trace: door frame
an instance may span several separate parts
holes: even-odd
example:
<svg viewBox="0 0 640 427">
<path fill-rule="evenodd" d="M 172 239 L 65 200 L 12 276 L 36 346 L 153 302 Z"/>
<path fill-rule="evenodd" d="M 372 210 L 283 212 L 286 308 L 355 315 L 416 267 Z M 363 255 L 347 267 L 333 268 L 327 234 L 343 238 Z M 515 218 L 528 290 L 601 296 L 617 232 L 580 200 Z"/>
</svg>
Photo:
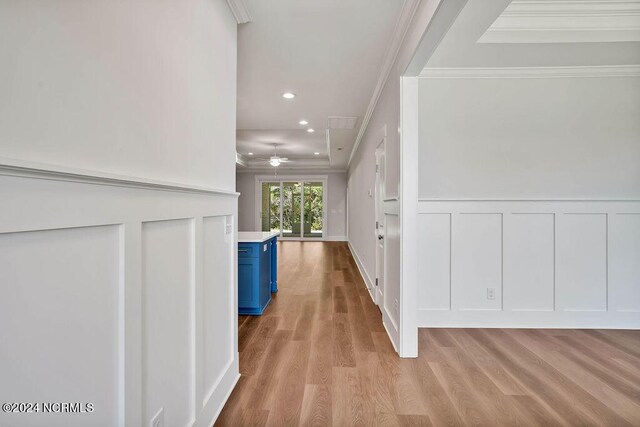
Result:
<svg viewBox="0 0 640 427">
<path fill-rule="evenodd" d="M 255 175 L 255 230 L 261 230 L 262 220 L 261 222 L 262 205 L 261 201 L 262 185 L 263 182 L 280 182 L 282 188 L 282 182 L 303 182 L 307 181 L 316 182 L 322 182 L 323 188 L 323 232 L 321 238 L 301 237 L 282 237 L 282 228 L 278 239 L 285 241 L 326 241 L 328 236 L 327 208 L 328 202 L 328 175 L 280 175 L 276 176 L 270 175 Z M 301 203 L 304 207 L 304 185 L 302 185 Z M 302 206 L 301 213 L 302 217 L 304 210 Z M 281 225 L 282 223 L 282 214 L 281 216 Z M 301 225 L 301 231 L 304 229 Z"/>
<path fill-rule="evenodd" d="M 374 152 L 376 169 L 374 184 L 374 192 L 375 226 L 374 230 L 375 246 L 375 279 L 373 292 L 375 304 L 382 310 L 384 297 L 384 291 L 383 287 L 386 282 L 386 244 L 384 245 L 381 254 L 378 239 L 380 232 L 380 228 L 386 230 L 385 226 L 384 203 L 386 199 L 386 185 L 381 185 L 382 192 L 379 192 L 380 184 L 387 184 L 381 181 L 379 166 L 380 168 L 378 153 L 380 149 L 383 153 L 383 167 L 386 175 L 387 167 L 386 149 L 387 133 L 387 127 L 385 124 L 380 134 L 376 140 L 378 141 Z"/>
</svg>

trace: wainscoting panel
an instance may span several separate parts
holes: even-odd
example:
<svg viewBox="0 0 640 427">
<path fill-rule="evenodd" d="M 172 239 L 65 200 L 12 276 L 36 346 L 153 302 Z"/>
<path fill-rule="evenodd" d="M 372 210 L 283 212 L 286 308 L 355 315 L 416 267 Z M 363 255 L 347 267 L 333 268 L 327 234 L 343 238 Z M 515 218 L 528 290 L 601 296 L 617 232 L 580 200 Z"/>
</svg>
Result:
<svg viewBox="0 0 640 427">
<path fill-rule="evenodd" d="M 609 299 L 610 305 L 620 312 L 640 313 L 640 214 L 617 214 L 611 216 L 609 234 Z"/>
<path fill-rule="evenodd" d="M 92 402 L 95 407 L 94 420 L 97 425 L 117 425 L 124 409 L 118 400 L 122 397 L 119 354 L 123 340 L 119 327 L 119 319 L 123 308 L 119 301 L 123 289 L 121 279 L 120 226 L 107 226 L 46 230 L 0 234 L 0 382 L 0 402 Z M 0 425 L 24 425 L 26 416 L 30 425 L 46 422 L 46 414 L 40 413 L 25 414 L 0 414 Z M 86 425 L 86 419 L 73 413 L 54 414 L 57 425 L 76 426 Z"/>
<path fill-rule="evenodd" d="M 502 303 L 502 213 L 459 213 L 452 218 L 452 268 L 451 273 L 452 293 L 452 308 L 459 310 L 500 310 Z M 493 299 L 488 297 L 488 290 L 494 290 Z"/>
<path fill-rule="evenodd" d="M 193 218 L 142 223 L 142 277 L 143 297 L 142 302 L 143 324 L 143 347 L 142 351 L 144 419 L 150 419 L 162 406 L 166 425 L 184 426 L 193 424 L 195 417 L 195 405 L 194 400 L 195 378 L 195 323 L 194 250 Z"/>
<path fill-rule="evenodd" d="M 505 216 L 504 249 L 504 309 L 512 311 L 553 311 L 555 306 L 554 298 L 555 276 L 554 266 L 555 262 L 555 215 L 551 213 L 536 213 L 532 214 L 519 213 Z"/>
<path fill-rule="evenodd" d="M 576 214 L 570 213 L 559 215 L 558 222 L 557 263 L 557 308 L 566 311 L 607 311 L 607 214 Z"/>
<path fill-rule="evenodd" d="M 232 216 L 218 216 L 203 218 L 203 280 L 202 299 L 207 310 L 203 310 L 202 341 L 203 399 L 200 405 L 205 406 L 211 398 L 222 378 L 233 362 L 235 345 L 233 330 L 220 326 L 236 322 L 234 307 L 231 303 L 233 299 L 233 289 L 220 285 L 233 279 L 233 235 L 225 231 L 226 224 L 232 225 Z M 226 281 L 220 279 L 227 277 Z"/>
<path fill-rule="evenodd" d="M 418 233 L 420 237 L 418 277 L 431 286 L 420 286 L 418 290 L 419 294 L 419 309 L 444 310 L 449 310 L 451 301 L 451 214 L 425 214 L 418 217 Z"/>
<path fill-rule="evenodd" d="M 463 327 L 640 328 L 640 201 L 523 201 L 421 200 L 419 204 L 419 252 L 420 256 L 418 318 L 420 327 Z M 446 300 L 450 291 L 451 301 Z"/>
<path fill-rule="evenodd" d="M 36 167 L 0 165 L 0 201 L 11 208 L 0 210 L 0 379 L 13 387 L 0 387 L 0 397 L 3 402 L 93 402 L 94 414 L 31 414 L 29 425 L 55 426 L 92 425 L 147 426 L 157 413 L 165 426 L 212 426 L 238 379 L 236 241 L 237 193 L 111 176 L 95 175 Z M 25 416 L 0 413 L 0 425 L 22 425 Z"/>
</svg>

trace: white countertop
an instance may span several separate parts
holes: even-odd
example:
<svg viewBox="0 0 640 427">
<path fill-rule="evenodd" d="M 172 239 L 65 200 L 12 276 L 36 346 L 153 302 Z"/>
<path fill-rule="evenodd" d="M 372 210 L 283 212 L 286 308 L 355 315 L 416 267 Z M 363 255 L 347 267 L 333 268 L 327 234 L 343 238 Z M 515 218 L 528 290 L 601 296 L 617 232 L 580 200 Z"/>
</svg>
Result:
<svg viewBox="0 0 640 427">
<path fill-rule="evenodd" d="M 275 232 L 238 232 L 238 243 L 250 243 L 263 242 L 268 240 L 279 235 L 279 233 L 274 231 Z"/>
</svg>

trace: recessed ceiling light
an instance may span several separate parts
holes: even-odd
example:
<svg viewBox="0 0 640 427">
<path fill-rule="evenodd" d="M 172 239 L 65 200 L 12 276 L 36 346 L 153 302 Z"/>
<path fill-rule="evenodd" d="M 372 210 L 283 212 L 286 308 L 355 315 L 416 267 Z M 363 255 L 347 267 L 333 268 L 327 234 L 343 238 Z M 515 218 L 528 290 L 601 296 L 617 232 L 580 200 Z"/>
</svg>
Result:
<svg viewBox="0 0 640 427">
<path fill-rule="evenodd" d="M 318 152 L 314 152 L 314 155 L 318 155 L 321 153 Z"/>
<path fill-rule="evenodd" d="M 251 152 L 248 153 L 249 156 L 253 156 L 255 154 Z"/>
<path fill-rule="evenodd" d="M 303 119 L 304 120 L 299 121 L 299 124 L 302 125 L 307 125 L 308 123 L 308 121 Z"/>
<path fill-rule="evenodd" d="M 282 97 L 286 99 L 291 99 L 295 98 L 296 95 L 294 93 L 288 92 L 286 92 L 282 94 Z"/>
<path fill-rule="evenodd" d="M 308 133 L 313 133 L 314 131 L 314 129 L 312 128 L 310 128 L 308 129 L 307 130 Z"/>
</svg>

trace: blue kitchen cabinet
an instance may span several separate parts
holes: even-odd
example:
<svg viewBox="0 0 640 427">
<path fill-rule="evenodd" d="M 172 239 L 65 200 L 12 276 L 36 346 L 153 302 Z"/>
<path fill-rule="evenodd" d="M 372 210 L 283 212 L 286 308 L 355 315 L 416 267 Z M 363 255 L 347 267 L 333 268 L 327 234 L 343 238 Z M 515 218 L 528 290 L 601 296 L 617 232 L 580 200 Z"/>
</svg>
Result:
<svg viewBox="0 0 640 427">
<path fill-rule="evenodd" d="M 277 285 L 277 237 L 273 237 L 270 241 L 271 245 L 271 292 L 274 293 L 278 292 Z"/>
<path fill-rule="evenodd" d="M 245 241 L 251 238 L 250 234 L 254 235 L 257 233 L 243 233 L 248 236 L 242 237 L 243 232 L 238 234 L 242 239 L 238 244 L 238 313 L 242 315 L 261 315 L 271 299 L 271 291 L 277 291 L 277 257 L 277 247 L 276 238 L 267 233 L 268 239 L 262 240 L 254 237 L 256 241 Z"/>
</svg>

